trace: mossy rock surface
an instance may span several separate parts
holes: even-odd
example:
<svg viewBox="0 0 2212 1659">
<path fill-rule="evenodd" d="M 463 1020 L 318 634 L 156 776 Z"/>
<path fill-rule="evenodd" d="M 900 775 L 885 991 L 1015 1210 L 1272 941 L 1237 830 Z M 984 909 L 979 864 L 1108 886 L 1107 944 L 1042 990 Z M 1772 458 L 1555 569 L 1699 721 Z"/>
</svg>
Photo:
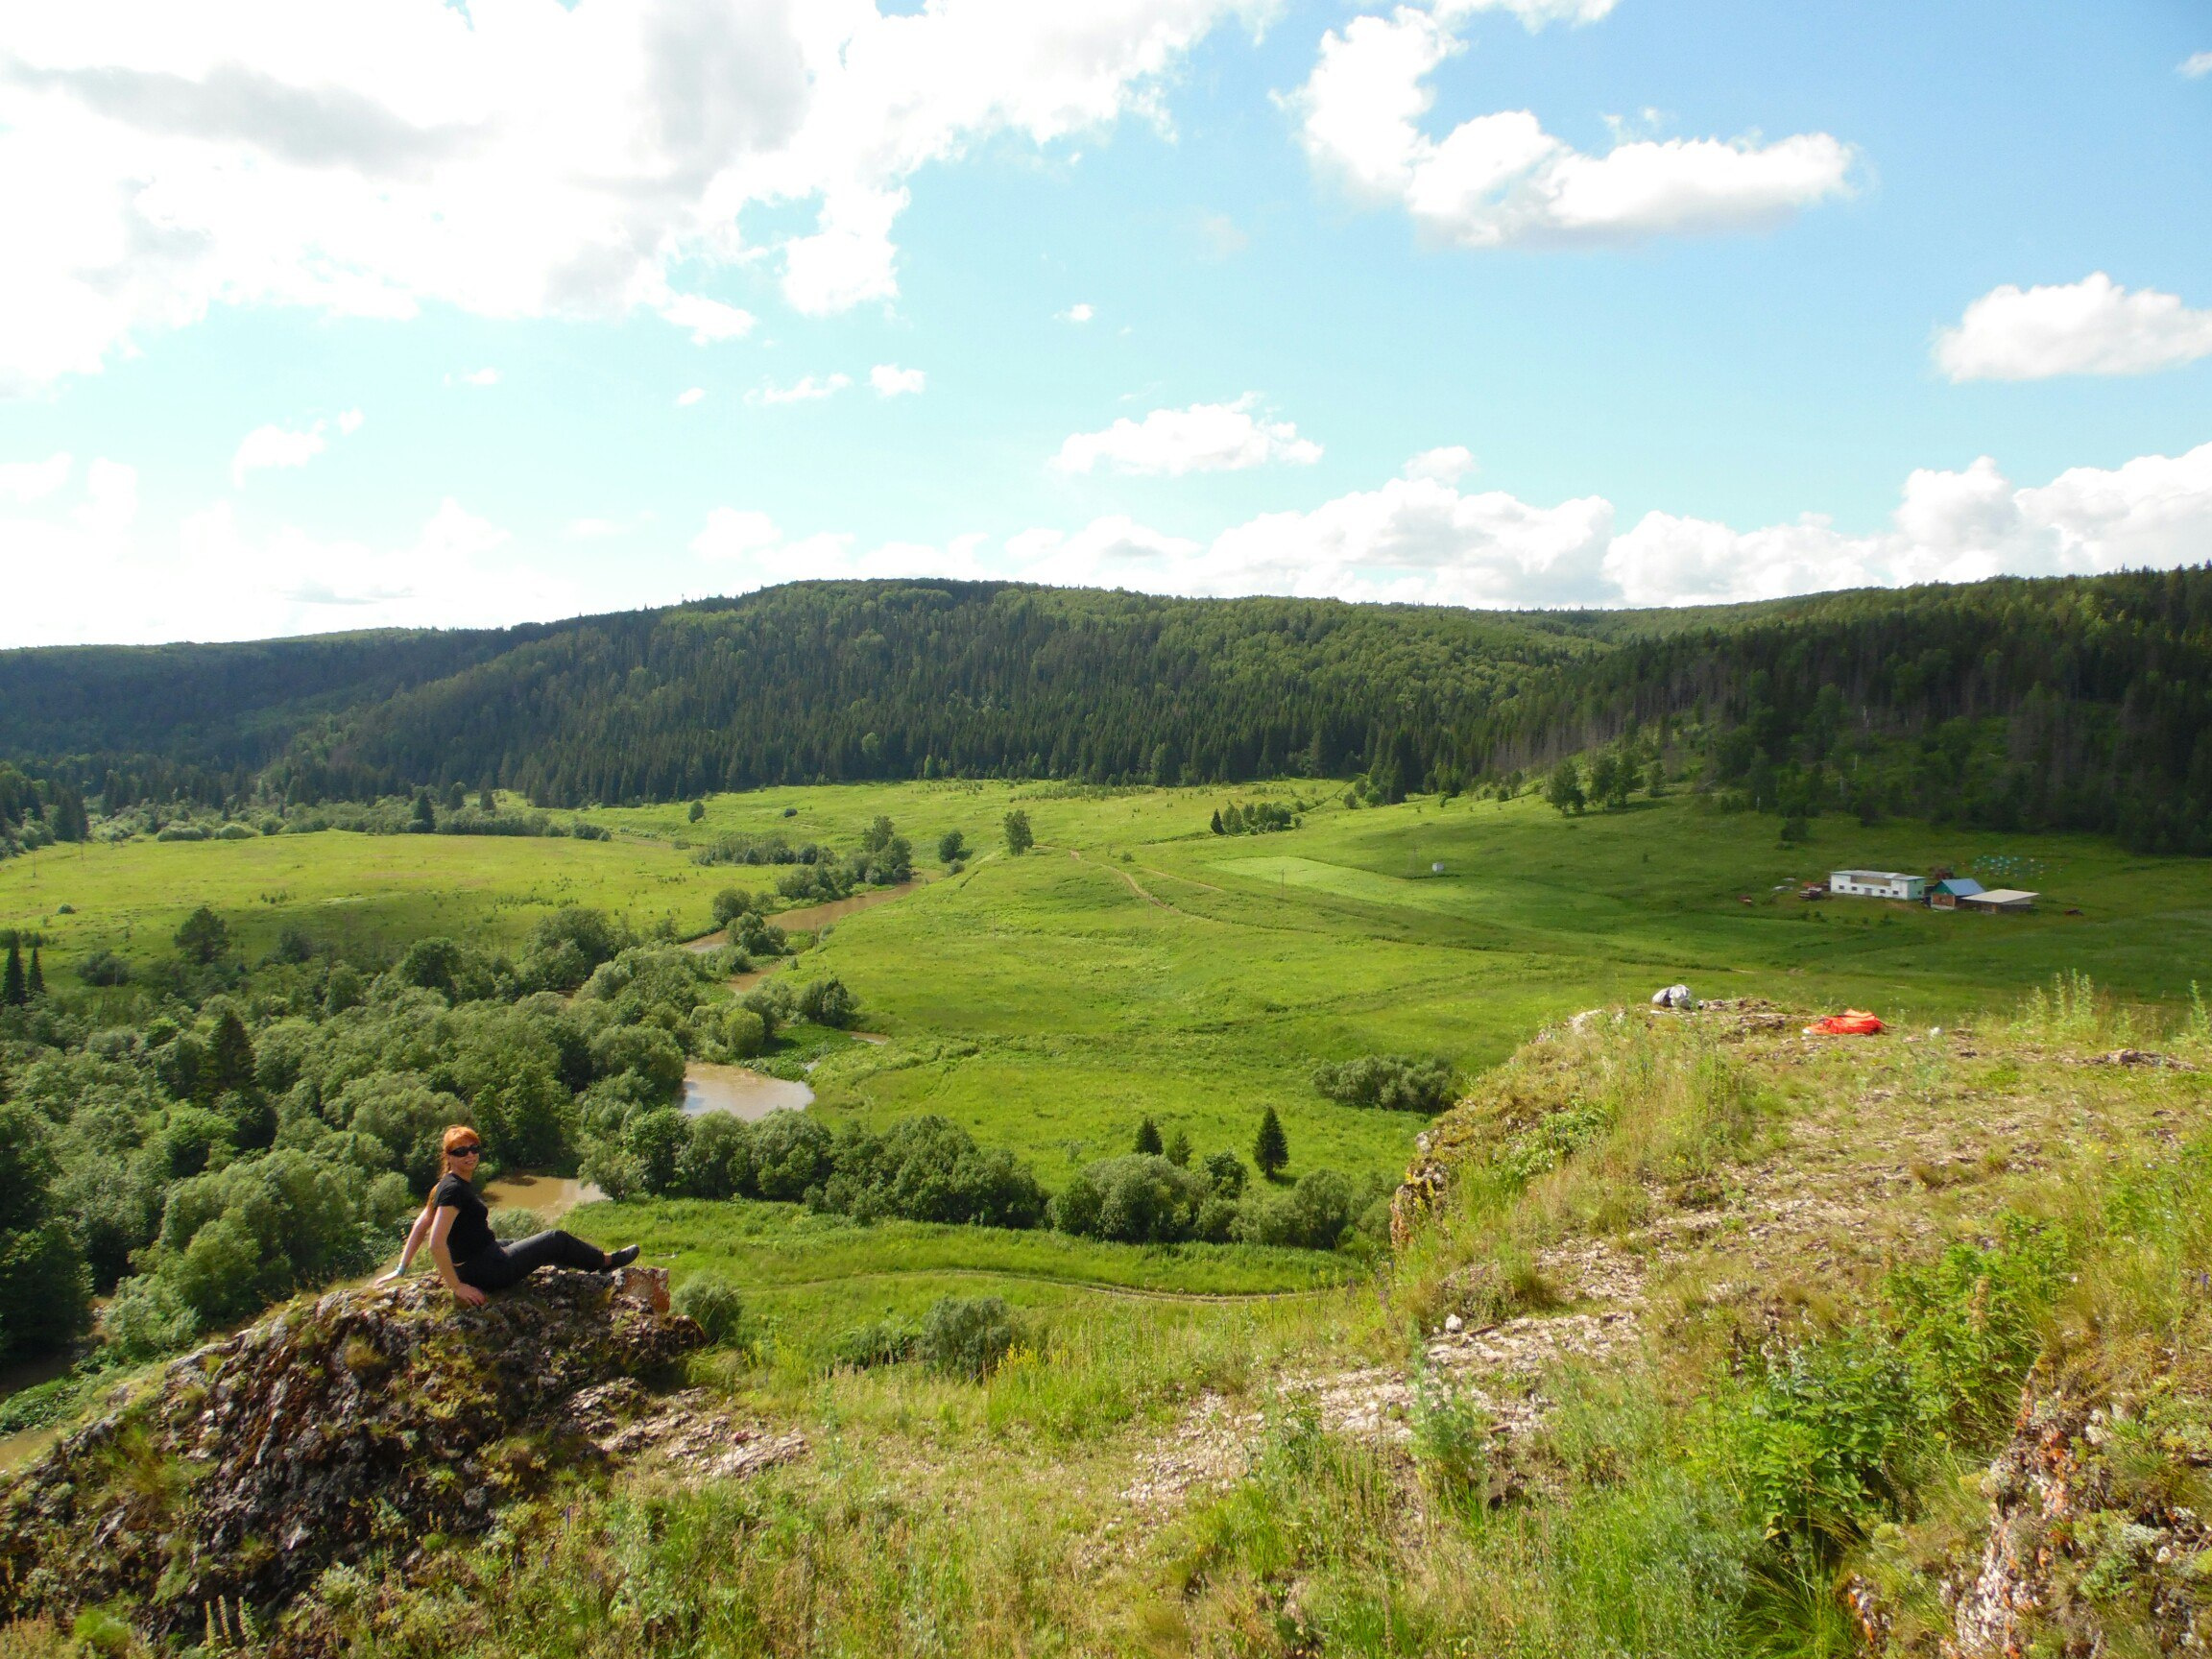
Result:
<svg viewBox="0 0 2212 1659">
<path fill-rule="evenodd" d="M 155 1383 L 59 1443 L 0 1494 L 0 1620 L 45 1614 L 65 1619 L 87 1605 L 128 1610 L 139 1629 L 177 1636 L 201 1630 L 211 1606 L 242 1604 L 273 1613 L 326 1567 L 381 1546 L 482 1530 L 501 1503 L 541 1484 L 548 1471 L 590 1451 L 564 1430 L 562 1408 L 579 1390 L 621 1377 L 652 1376 L 708 1340 L 694 1321 L 668 1311 L 665 1279 L 659 1271 L 631 1269 L 612 1274 L 551 1270 L 471 1310 L 427 1278 L 395 1288 L 349 1289 L 287 1307 L 247 1330 L 170 1363 Z"/>
</svg>

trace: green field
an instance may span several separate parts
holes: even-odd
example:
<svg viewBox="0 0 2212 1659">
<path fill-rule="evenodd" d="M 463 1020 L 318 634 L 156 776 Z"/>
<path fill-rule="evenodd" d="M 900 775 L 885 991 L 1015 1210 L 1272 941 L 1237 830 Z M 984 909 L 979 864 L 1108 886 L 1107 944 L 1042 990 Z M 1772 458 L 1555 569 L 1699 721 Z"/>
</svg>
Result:
<svg viewBox="0 0 2212 1659">
<path fill-rule="evenodd" d="M 929 871 L 938 835 L 957 827 L 983 854 L 964 872 L 837 923 L 789 973 L 839 975 L 860 995 L 864 1024 L 891 1041 L 834 1053 L 810 1077 L 833 1121 L 937 1111 L 1032 1160 L 1048 1187 L 1085 1161 L 1125 1149 L 1141 1116 L 1208 1150 L 1247 1147 L 1262 1107 L 1276 1106 L 1290 1135 L 1293 1175 L 1317 1166 L 1391 1174 L 1404 1163 L 1417 1121 L 1329 1103 L 1307 1081 L 1313 1064 L 1378 1050 L 1446 1055 L 1469 1070 L 1493 1064 L 1548 1020 L 1684 978 L 1703 997 L 1756 995 L 1936 1022 L 2003 1003 L 2062 970 L 2081 970 L 2122 998 L 2173 1004 L 2212 974 L 2212 875 L 2200 861 L 2133 856 L 2093 837 L 2032 837 L 1816 819 L 1809 847 L 1778 847 L 1772 818 L 1709 813 L 1684 797 L 1568 820 L 1530 798 L 1348 809 L 1318 784 L 1286 781 L 1234 794 L 1308 803 L 1303 828 L 1267 836 L 1215 837 L 1205 825 L 1228 792 L 939 782 L 769 790 L 712 799 L 697 824 L 683 804 L 589 814 L 617 831 L 613 841 L 325 834 L 58 850 L 0 866 L 0 925 L 41 930 L 52 974 L 98 945 L 151 959 L 190 906 L 209 902 L 241 927 L 250 953 L 296 925 L 323 944 L 391 947 L 426 932 L 512 943 L 548 907 L 587 902 L 688 936 L 706 928 L 712 893 L 732 885 L 771 893 L 771 870 L 698 865 L 694 849 L 740 830 L 849 847 L 877 813 L 891 815 Z M 1792 884 L 1838 866 L 1995 868 L 2046 895 L 2034 916 L 1951 914 L 1867 901 L 1799 902 Z M 1034 820 L 1039 846 L 1021 859 L 998 851 L 998 820 L 1015 804 Z"/>
</svg>

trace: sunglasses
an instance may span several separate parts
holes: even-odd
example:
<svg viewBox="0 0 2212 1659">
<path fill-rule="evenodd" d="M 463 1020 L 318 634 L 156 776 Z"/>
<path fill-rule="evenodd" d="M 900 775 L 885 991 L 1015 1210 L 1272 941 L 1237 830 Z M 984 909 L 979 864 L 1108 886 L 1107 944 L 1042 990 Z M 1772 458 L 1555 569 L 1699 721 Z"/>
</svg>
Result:
<svg viewBox="0 0 2212 1659">
<path fill-rule="evenodd" d="M 471 1144 L 453 1148 L 449 1155 L 457 1157 L 472 1157 L 481 1155 L 482 1148 L 480 1144 Z"/>
</svg>

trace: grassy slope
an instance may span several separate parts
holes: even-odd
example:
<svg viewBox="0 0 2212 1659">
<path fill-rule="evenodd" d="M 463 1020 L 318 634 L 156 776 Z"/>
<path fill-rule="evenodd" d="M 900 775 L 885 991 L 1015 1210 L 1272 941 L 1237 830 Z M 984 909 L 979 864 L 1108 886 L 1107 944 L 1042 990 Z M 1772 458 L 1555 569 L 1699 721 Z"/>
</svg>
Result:
<svg viewBox="0 0 2212 1659">
<path fill-rule="evenodd" d="M 1986 1390 L 1996 1426 L 1890 1442 L 1903 1498 L 1793 1567 L 1759 1525 L 1751 1357 L 1777 1342 L 1834 1347 L 1866 1320 L 1894 1266 L 1991 1240 L 2001 1213 L 2034 1217 L 2068 1239 L 2075 1277 L 2032 1322 L 2073 1365 L 2140 1390 L 2126 1355 L 2198 1354 L 2152 1393 L 2185 1448 L 2212 1422 L 2198 1285 L 2209 1236 L 2190 1219 L 2212 1165 L 2173 1155 L 2206 1127 L 2202 1074 L 2083 1066 L 2118 1042 L 2174 1044 L 2201 1065 L 2206 1034 L 2100 1022 L 2074 1006 L 2017 1026 L 1991 1019 L 1968 1034 L 1820 1043 L 1719 1018 L 1598 1025 L 1522 1049 L 1446 1127 L 1463 1177 L 1382 1299 L 1361 1290 L 1266 1303 L 1200 1319 L 1143 1303 L 1046 1309 L 1040 1340 L 981 1387 L 903 1366 L 856 1375 L 709 1362 L 697 1374 L 772 1430 L 803 1429 L 813 1456 L 757 1480 L 687 1491 L 629 1479 L 520 1515 L 492 1544 L 435 1554 L 412 1586 L 348 1579 L 322 1615 L 362 1650 L 427 1654 L 463 1633 L 481 1654 L 1368 1654 L 1688 1659 L 1858 1652 L 1834 1586 L 1850 1571 L 1871 1573 L 1906 1652 L 1931 1654 L 1948 1617 L 1936 1586 L 1977 1564 L 1987 1506 L 1974 1477 L 2005 1431 L 2022 1358 L 1954 1347 L 1944 1376 Z M 1407 1441 L 1358 1431 L 1342 1407 L 1407 1371 L 1407 1352 L 1444 1310 L 1487 1282 L 1521 1300 L 1497 1311 L 1536 1362 L 1519 1381 L 1454 1360 Z M 2125 1652 L 2152 1580 L 2190 1597 L 2187 1561 L 2169 1570 L 2144 1554 L 2117 1560 L 2094 1615 Z M 1468 1174 L 1562 1112 L 1583 1124 L 1574 1150 L 1520 1184 Z M 1629 1338 L 1595 1366 L 1546 1336 L 1596 1313 L 1627 1314 Z M 2188 1468 L 2137 1458 L 2126 1479 L 2195 1493 Z M 1953 1337 L 1984 1331 L 1984 1287 L 1960 1290 Z M 1502 1438 L 1464 1402 L 1488 1398 L 1521 1412 Z M 764 1249 L 781 1249 L 789 1219 L 763 1215 Z M 451 1616 L 421 1619 L 425 1583 Z M 1517 1261 L 1522 1271 L 1485 1282 L 1482 1264 Z M 671 1240 L 700 1219 L 665 1214 Z M 743 1256 L 740 1227 L 716 1247 Z"/>
</svg>

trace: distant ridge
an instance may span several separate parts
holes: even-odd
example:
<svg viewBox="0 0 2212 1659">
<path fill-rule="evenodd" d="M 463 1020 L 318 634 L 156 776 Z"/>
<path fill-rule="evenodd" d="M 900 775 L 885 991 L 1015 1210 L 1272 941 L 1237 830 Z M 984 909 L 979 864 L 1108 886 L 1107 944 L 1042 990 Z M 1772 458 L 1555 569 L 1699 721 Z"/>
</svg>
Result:
<svg viewBox="0 0 2212 1659">
<path fill-rule="evenodd" d="M 998 582 L 805 582 L 721 600 L 492 632 L 392 631 L 230 645 L 60 648 L 0 652 L 0 757 L 80 789 L 219 801 L 260 791 L 296 799 L 369 798 L 425 785 L 503 785 L 549 805 L 659 799 L 784 782 L 991 774 L 1109 783 L 1364 777 L 1383 798 L 1548 768 L 1563 756 L 1610 747 L 1767 811 L 1897 811 L 2008 827 L 2109 830 L 2145 849 L 2212 853 L 2212 569 L 1856 591 L 1688 612 L 1488 612 L 1272 598 L 1196 600 Z"/>
</svg>

